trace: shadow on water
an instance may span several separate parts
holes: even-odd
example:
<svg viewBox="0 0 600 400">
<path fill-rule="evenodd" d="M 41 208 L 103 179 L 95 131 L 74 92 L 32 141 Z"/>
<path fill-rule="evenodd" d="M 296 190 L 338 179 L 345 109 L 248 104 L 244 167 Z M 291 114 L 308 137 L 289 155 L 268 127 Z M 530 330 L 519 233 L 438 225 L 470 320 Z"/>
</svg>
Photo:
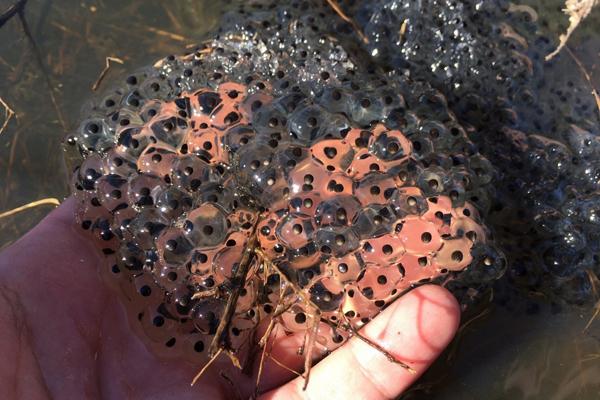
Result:
<svg viewBox="0 0 600 400">
<path fill-rule="evenodd" d="M 13 0 L 0 0 L 0 14 L 14 5 L 25 5 L 0 22 L 0 99 L 16 113 L 12 117 L 0 102 L 0 129 L 10 116 L 5 130 L 0 131 L 0 212 L 43 198 L 64 198 L 68 193 L 61 141 L 66 131 L 77 126 L 83 101 L 92 95 L 92 87 L 105 66 L 107 57 L 118 57 L 124 64 L 112 63 L 99 90 L 105 88 L 117 77 L 171 53 L 180 53 L 185 46 L 200 42 L 215 25 L 220 11 L 216 2 L 186 0 L 175 2 L 155 0 L 137 0 L 126 2 L 111 0 L 31 0 L 24 2 Z M 410 399 L 600 399 L 600 319 L 587 326 L 594 310 L 586 309 L 557 309 L 530 299 L 518 298 L 509 306 L 488 302 L 464 315 L 464 324 L 457 339 L 434 367 L 404 398 Z M 571 47 L 590 74 L 596 88 L 600 87 L 600 31 L 600 12 L 596 11 L 572 38 Z M 12 243 L 39 221 L 51 208 L 45 205 L 0 220 L 0 248 Z M 566 18 L 560 15 L 561 3 L 557 0 L 530 2 L 545 5 L 539 10 L 549 30 L 559 32 L 566 30 Z"/>
</svg>

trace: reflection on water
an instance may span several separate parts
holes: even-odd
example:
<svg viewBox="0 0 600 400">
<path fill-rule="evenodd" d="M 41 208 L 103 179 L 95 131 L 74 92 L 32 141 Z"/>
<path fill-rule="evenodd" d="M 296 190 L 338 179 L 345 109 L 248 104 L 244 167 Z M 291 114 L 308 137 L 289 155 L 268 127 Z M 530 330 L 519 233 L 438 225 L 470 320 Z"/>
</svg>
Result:
<svg viewBox="0 0 600 400">
<path fill-rule="evenodd" d="M 67 195 L 66 174 L 60 142 L 65 132 L 78 124 L 82 104 L 91 94 L 91 88 L 104 66 L 106 57 L 115 56 L 125 60 L 123 65 L 113 64 L 100 90 L 110 84 L 110 80 L 171 53 L 178 53 L 187 45 L 201 41 L 213 26 L 219 12 L 217 2 L 186 0 L 171 2 L 156 0 L 139 0 L 126 3 L 114 0 L 81 1 L 67 0 L 29 0 L 26 16 L 50 81 L 50 88 L 18 20 L 13 19 L 0 29 L 0 97 L 14 109 L 18 116 L 0 136 L 0 212 L 45 197 L 63 198 Z M 458 338 L 434 367 L 406 397 L 410 399 L 434 398 L 439 399 L 593 399 L 600 398 L 600 319 L 587 326 L 594 310 L 567 310 L 517 299 L 511 308 L 491 304 L 468 313 Z M 600 12 L 596 12 L 572 38 L 572 48 L 589 72 L 596 87 L 600 87 L 600 70 L 597 64 L 600 57 Z M 50 209 L 42 207 L 0 221 L 0 248 L 14 241 L 41 219 Z M 530 0 L 526 2 L 537 6 L 545 26 L 555 32 L 566 29 L 566 19 L 560 15 L 561 2 L 557 0 Z M 0 0 L 0 12 L 12 4 L 13 0 Z M 0 127 L 5 115 L 0 107 Z"/>
</svg>

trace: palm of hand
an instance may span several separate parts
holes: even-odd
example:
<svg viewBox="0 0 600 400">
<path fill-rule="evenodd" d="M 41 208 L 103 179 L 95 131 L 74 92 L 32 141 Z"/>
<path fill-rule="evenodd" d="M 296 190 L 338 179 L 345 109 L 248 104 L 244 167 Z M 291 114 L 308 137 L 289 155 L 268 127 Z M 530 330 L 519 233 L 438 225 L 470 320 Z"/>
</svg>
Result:
<svg viewBox="0 0 600 400">
<path fill-rule="evenodd" d="M 83 236 L 79 235 L 73 221 L 73 201 L 67 200 L 61 207 L 52 213 L 26 236 L 0 254 L 0 323 L 4 326 L 0 342 L 0 354 L 6 355 L 0 370 L 0 390 L 10 398 L 19 399 L 70 398 L 113 399 L 131 398 L 156 399 L 190 399 L 247 398 L 252 395 L 256 377 L 245 376 L 231 367 L 225 356 L 213 365 L 193 388 L 189 384 L 201 366 L 156 358 L 132 332 L 124 310 L 115 293 L 104 284 L 98 272 L 101 259 Z M 302 391 L 303 379 L 267 360 L 260 387 L 264 398 L 364 398 L 373 399 L 394 398 L 409 386 L 432 362 L 453 336 L 459 321 L 458 307 L 453 297 L 445 290 L 434 286 L 425 286 L 411 292 L 394 303 L 363 330 L 365 335 L 417 370 L 417 374 L 412 374 L 387 360 L 384 355 L 357 339 L 353 339 L 313 368 L 307 391 Z M 296 352 L 302 337 L 281 336 L 273 339 L 273 355 L 291 369 L 300 370 L 303 360 Z"/>
</svg>

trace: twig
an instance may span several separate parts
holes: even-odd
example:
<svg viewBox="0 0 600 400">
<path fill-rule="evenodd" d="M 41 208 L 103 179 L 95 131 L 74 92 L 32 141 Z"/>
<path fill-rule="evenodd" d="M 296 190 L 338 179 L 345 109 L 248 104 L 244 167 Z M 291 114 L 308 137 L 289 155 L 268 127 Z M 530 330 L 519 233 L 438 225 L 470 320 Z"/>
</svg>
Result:
<svg viewBox="0 0 600 400">
<path fill-rule="evenodd" d="M 402 23 L 399 30 L 399 43 L 403 45 L 404 39 L 408 25 L 408 19 L 405 19 Z"/>
<path fill-rule="evenodd" d="M 598 290 L 599 279 L 598 279 L 593 271 L 589 269 L 586 269 L 585 271 L 592 286 L 592 291 L 596 299 L 600 300 Z"/>
<path fill-rule="evenodd" d="M 598 359 L 600 359 L 600 353 L 591 353 L 593 354 L 589 354 L 586 356 L 581 358 L 581 362 L 585 362 L 594 361 Z"/>
<path fill-rule="evenodd" d="M 210 366 L 218 357 L 224 349 L 219 349 L 209 360 L 200 371 L 194 378 L 192 381 L 190 386 L 193 386 L 204 373 Z"/>
<path fill-rule="evenodd" d="M 350 24 L 355 31 L 356 31 L 360 38 L 365 44 L 370 43 L 368 39 L 354 20 L 344 13 L 335 0 L 325 0 L 328 4 L 341 19 Z"/>
<path fill-rule="evenodd" d="M 267 357 L 267 348 L 269 343 L 269 339 L 271 335 L 273 328 L 276 325 L 273 318 L 269 323 L 268 327 L 263 337 L 259 342 L 263 347 L 260 358 L 258 371 L 255 383 L 255 392 L 257 392 L 259 387 L 262 376 L 265 360 L 266 355 Z"/>
<path fill-rule="evenodd" d="M 269 353 L 267 356 L 268 356 L 270 360 L 271 360 L 276 364 L 282 368 L 294 374 L 299 377 L 303 376 L 302 375 L 301 373 L 287 366 L 282 362 Z"/>
<path fill-rule="evenodd" d="M 43 205 L 51 205 L 60 206 L 60 201 L 55 198 L 46 198 L 44 199 L 38 200 L 24 205 L 11 210 L 0 213 L 0 219 L 16 214 L 29 209 Z"/>
<path fill-rule="evenodd" d="M 5 120 L 1 127 L 0 128 L 0 135 L 1 135 L 8 125 L 12 117 L 16 115 L 13 109 L 0 97 L 0 103 L 5 109 Z"/>
<path fill-rule="evenodd" d="M 261 339 L 259 340 L 258 344 L 263 347 L 255 387 L 255 396 L 257 396 L 259 386 L 262 375 L 265 359 L 265 357 L 270 356 L 270 353 L 267 349 L 270 337 L 275 329 L 279 327 L 279 325 L 277 325 L 276 318 L 280 315 L 288 310 L 295 302 L 292 302 L 286 306 L 283 302 L 284 298 L 282 289 L 280 284 L 279 290 L 280 288 L 279 296 L 276 307 L 274 311 L 266 331 Z M 286 288 L 287 290 L 287 283 Z"/>
<path fill-rule="evenodd" d="M 19 0 L 19 1 L 8 8 L 5 12 L 0 15 L 0 28 L 13 17 L 19 13 L 23 10 L 28 0 Z"/>
<path fill-rule="evenodd" d="M 207 353 L 211 356 L 216 354 L 218 349 L 219 353 L 225 344 L 225 341 L 228 341 L 229 328 L 239 297 L 240 293 L 243 288 L 255 254 L 253 250 L 256 246 L 257 238 L 257 227 L 260 220 L 258 218 L 254 225 L 253 230 L 244 253 L 238 267 L 230 280 L 234 286 L 229 296 L 221 319 Z"/>
<path fill-rule="evenodd" d="M 165 6 L 163 2 L 163 8 L 165 13 L 170 20 L 171 24 L 174 26 L 175 30 L 180 32 L 184 30 L 181 25 L 180 21 L 175 17 L 171 10 L 171 7 L 168 5 Z"/>
<path fill-rule="evenodd" d="M 598 299 L 598 290 L 597 288 L 599 281 L 594 272 L 589 269 L 585 269 L 591 284 L 593 293 L 597 300 L 597 301 L 594 307 L 594 312 L 590 319 L 584 328 L 583 333 L 586 333 L 600 313 L 600 299 Z"/>
<path fill-rule="evenodd" d="M 259 341 L 259 346 L 262 346 L 263 348 L 260 359 L 258 372 L 255 384 L 255 390 L 257 391 L 259 386 L 262 375 L 265 359 L 268 352 L 267 349 L 269 343 L 269 339 L 273 330 L 276 325 L 275 317 L 273 315 L 263 336 Z M 280 296 L 276 307 L 275 312 L 280 309 L 282 304 L 283 298 L 281 295 L 281 288 L 280 291 Z"/>
<path fill-rule="evenodd" d="M 416 370 L 411 367 L 405 363 L 399 360 L 384 348 L 378 344 L 369 339 L 362 335 L 353 327 L 351 322 L 349 321 L 344 313 L 341 313 L 342 317 L 346 323 L 347 327 L 351 331 L 353 335 L 368 345 L 381 353 L 392 363 L 397 364 L 412 374 L 416 374 Z"/>
<path fill-rule="evenodd" d="M 67 126 L 61 110 L 56 99 L 49 74 L 44 64 L 40 50 L 31 32 L 25 16 L 25 6 L 28 0 L 20 0 L 0 17 L 0 27 L 16 14 L 20 20 L 22 28 L 33 50 L 36 61 L 41 71 L 48 89 L 49 95 L 60 123 L 64 130 L 67 131 Z"/>
<path fill-rule="evenodd" d="M 570 24 L 565 34 L 561 34 L 559 38 L 560 42 L 557 48 L 545 58 L 547 62 L 554 57 L 566 46 L 567 42 L 572 34 L 582 21 L 589 15 L 593 7 L 597 6 L 599 0 L 566 0 L 565 7 L 562 11 L 568 15 Z"/>
<path fill-rule="evenodd" d="M 81 39 L 82 37 L 80 33 L 76 32 L 57 22 L 53 21 L 50 24 L 63 32 L 71 35 Z"/>
<path fill-rule="evenodd" d="M 159 29 L 150 26 L 146 28 L 147 30 L 158 35 L 167 37 L 173 40 L 184 42 L 189 41 L 184 36 Z"/>
<path fill-rule="evenodd" d="M 566 50 L 578 66 L 591 88 L 592 90 L 592 95 L 594 96 L 599 114 L 600 114 L 600 95 L 596 89 L 589 74 L 584 66 L 580 60 L 576 56 L 568 46 L 565 47 Z"/>
<path fill-rule="evenodd" d="M 92 86 L 92 91 L 96 91 L 103 80 L 105 76 L 109 70 L 111 65 L 110 62 L 114 62 L 119 64 L 123 64 L 124 62 L 123 60 L 117 57 L 112 57 L 110 56 L 105 58 L 105 66 L 104 68 L 95 82 Z"/>
</svg>

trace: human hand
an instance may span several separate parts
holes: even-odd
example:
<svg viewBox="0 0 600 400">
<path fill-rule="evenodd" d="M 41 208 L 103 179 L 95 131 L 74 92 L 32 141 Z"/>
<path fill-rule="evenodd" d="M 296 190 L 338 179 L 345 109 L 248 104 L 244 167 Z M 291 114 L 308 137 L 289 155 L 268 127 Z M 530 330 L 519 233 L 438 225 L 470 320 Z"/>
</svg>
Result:
<svg viewBox="0 0 600 400">
<path fill-rule="evenodd" d="M 249 377 L 232 368 L 226 359 L 217 361 L 192 388 L 190 382 L 201 366 L 156 358 L 132 332 L 124 309 L 116 295 L 102 280 L 98 272 L 102 262 L 101 256 L 79 232 L 73 221 L 74 200 L 68 199 L 28 234 L 0 254 L 0 353 L 4 356 L 0 368 L 0 391 L 8 399 L 170 399 L 214 399 L 247 398 L 252 395 L 256 377 Z M 423 373 L 454 336 L 460 317 L 458 305 L 450 293 L 438 286 L 423 286 L 408 293 L 393 303 L 360 332 L 417 371 L 413 374 L 387 360 L 382 353 L 355 337 L 312 368 L 309 386 L 303 391 L 304 380 L 271 360 L 267 360 L 261 381 L 262 399 L 316 398 L 337 399 L 384 399 L 397 397 Z M 296 354 L 303 337 L 279 335 L 273 339 L 272 356 L 291 369 L 300 370 L 304 358 Z"/>
</svg>

